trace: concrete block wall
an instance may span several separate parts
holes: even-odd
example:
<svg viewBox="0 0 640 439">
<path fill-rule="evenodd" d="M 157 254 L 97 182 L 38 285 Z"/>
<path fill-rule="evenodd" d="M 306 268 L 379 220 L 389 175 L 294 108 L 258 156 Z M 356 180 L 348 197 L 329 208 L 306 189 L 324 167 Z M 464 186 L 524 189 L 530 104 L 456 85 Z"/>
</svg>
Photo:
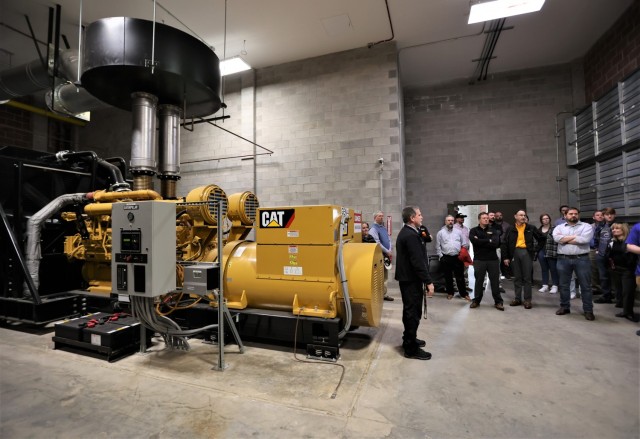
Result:
<svg viewBox="0 0 640 439">
<path fill-rule="evenodd" d="M 262 206 L 336 204 L 361 210 L 369 221 L 380 205 L 379 158 L 384 158 L 383 183 L 384 209 L 395 214 L 394 221 L 400 225 L 400 193 L 399 94 L 395 45 L 389 44 L 368 49 L 362 48 L 267 68 L 225 82 L 225 98 L 231 118 L 219 124 L 225 128 L 249 138 L 255 132 L 255 142 L 274 152 L 270 155 L 258 155 L 255 161 L 229 157 L 253 155 L 253 146 L 211 126 L 197 125 L 194 132 L 182 132 L 182 179 L 178 185 L 181 193 L 195 186 L 212 183 L 219 185 L 228 193 L 255 189 Z M 187 162 L 218 157 L 222 159 L 198 163 Z M 265 152 L 257 147 L 257 154 Z"/>
<path fill-rule="evenodd" d="M 558 167 L 556 150 L 555 123 L 556 113 L 575 109 L 573 86 L 572 65 L 568 64 L 494 75 L 490 80 L 471 85 L 467 82 L 458 82 L 440 86 L 407 88 L 404 91 L 406 186 L 407 203 L 422 207 L 426 223 L 433 235 L 442 226 L 448 203 L 456 201 L 472 201 L 526 199 L 528 212 L 533 224 L 538 225 L 537 219 L 542 212 L 549 212 L 555 219 L 559 204 L 566 201 L 566 181 L 562 182 L 559 192 L 556 178 Z M 560 140 L 560 175 L 566 177 L 563 136 Z M 467 226 L 474 227 L 478 222 L 470 217 Z M 559 127 L 565 126 L 560 118 Z M 514 219 L 504 218 L 511 223 Z"/>
</svg>

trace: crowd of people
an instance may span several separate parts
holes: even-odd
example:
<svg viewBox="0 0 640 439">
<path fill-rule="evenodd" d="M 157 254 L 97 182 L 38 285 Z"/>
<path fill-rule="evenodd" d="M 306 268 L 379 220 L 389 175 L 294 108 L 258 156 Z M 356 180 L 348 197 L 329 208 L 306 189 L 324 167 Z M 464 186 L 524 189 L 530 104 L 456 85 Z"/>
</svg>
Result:
<svg viewBox="0 0 640 439">
<path fill-rule="evenodd" d="M 564 205 L 559 208 L 561 216 L 553 222 L 549 214 L 540 214 L 538 227 L 531 224 L 525 209 L 516 211 L 513 226 L 504 221 L 502 212 L 481 212 L 478 216 L 478 226 L 468 229 L 464 224 L 464 214 L 447 215 L 443 226 L 436 235 L 435 246 L 448 300 L 452 299 L 456 292 L 474 309 L 480 306 L 486 289 L 490 289 L 495 309 L 504 311 L 502 279 L 513 279 L 514 297 L 508 305 L 533 309 L 533 265 L 537 261 L 541 268 L 542 284 L 539 293 L 559 294 L 559 307 L 555 314 L 561 316 L 571 313 L 571 300 L 580 296 L 583 315 L 587 321 L 595 320 L 593 303 L 612 304 L 621 310 L 615 316 L 635 322 L 640 321 L 640 316 L 634 312 L 635 289 L 640 286 L 640 222 L 632 227 L 625 223 L 616 221 L 616 209 L 608 208 L 594 212 L 592 224 L 581 221 L 579 209 Z M 402 318 L 404 327 L 403 340 L 404 355 L 408 358 L 428 360 L 432 355 L 422 349 L 426 343 L 416 337 L 424 298 L 433 296 L 434 290 L 426 244 L 434 239 L 422 223 L 422 215 L 419 208 L 410 206 L 403 209 L 402 216 L 404 225 L 396 240 L 396 267 L 395 278 L 399 283 L 403 306 Z M 374 242 L 379 244 L 384 254 L 391 258 L 392 246 L 387 232 L 382 224 L 383 212 L 377 212 L 374 216 L 377 231 L 371 232 L 367 223 L 363 223 L 363 242 Z M 465 266 L 474 265 L 475 287 L 470 289 Z M 469 253 L 472 248 L 474 257 L 472 262 Z"/>
</svg>

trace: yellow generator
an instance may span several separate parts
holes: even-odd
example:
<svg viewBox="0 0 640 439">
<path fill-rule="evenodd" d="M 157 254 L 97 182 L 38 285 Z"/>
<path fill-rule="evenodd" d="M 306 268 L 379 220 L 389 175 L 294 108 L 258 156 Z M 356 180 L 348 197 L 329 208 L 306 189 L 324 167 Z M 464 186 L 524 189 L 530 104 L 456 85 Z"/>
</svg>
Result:
<svg viewBox="0 0 640 439">
<path fill-rule="evenodd" d="M 340 317 L 345 320 L 350 312 L 351 318 L 349 324 L 357 326 L 378 326 L 381 316 L 384 285 L 384 269 L 382 253 L 378 245 L 353 243 L 354 231 L 353 212 L 333 205 L 259 208 L 256 229 L 256 242 L 240 241 L 229 242 L 225 245 L 223 258 L 224 268 L 224 293 L 229 309 L 259 308 L 265 310 L 279 310 L 302 316 L 317 317 L 326 319 Z"/>
<path fill-rule="evenodd" d="M 154 191 L 145 190 L 110 193 L 99 191 L 92 194 L 93 202 L 85 206 L 83 219 L 69 213 L 65 219 L 80 221 L 88 233 L 67 237 L 65 250 L 69 258 L 83 260 L 88 293 L 107 294 L 114 292 L 109 267 L 112 262 L 112 209 L 114 201 L 168 203 L 175 205 L 177 293 L 158 298 L 157 313 L 177 318 L 182 325 L 190 327 L 206 326 L 217 305 L 213 297 L 196 299 L 192 305 L 180 306 L 189 296 L 184 290 L 181 294 L 184 267 L 189 264 L 219 262 L 218 232 L 221 227 L 224 236 L 222 253 L 223 293 L 228 309 L 238 314 L 237 325 L 243 337 L 253 337 L 290 341 L 296 338 L 309 346 L 322 346 L 323 356 L 337 357 L 337 344 L 350 328 L 360 326 L 378 326 L 380 322 L 384 287 L 384 263 L 379 245 L 360 243 L 360 231 L 353 210 L 331 205 L 260 208 L 256 195 L 246 192 L 227 196 L 223 190 L 214 184 L 195 188 L 184 198 L 165 200 Z M 224 220 L 218 225 L 217 216 L 219 206 Z M 246 240 L 253 229 L 256 241 Z"/>
<path fill-rule="evenodd" d="M 237 240 L 225 243 L 223 254 L 223 289 L 228 308 L 239 313 L 238 328 L 243 337 L 254 337 L 288 341 L 296 339 L 307 347 L 308 354 L 329 359 L 337 358 L 339 341 L 350 328 L 357 326 L 378 326 L 380 322 L 384 289 L 384 264 L 382 252 L 376 244 L 359 243 L 359 230 L 355 233 L 354 212 L 334 205 L 258 208 L 255 223 L 255 242 Z"/>
</svg>

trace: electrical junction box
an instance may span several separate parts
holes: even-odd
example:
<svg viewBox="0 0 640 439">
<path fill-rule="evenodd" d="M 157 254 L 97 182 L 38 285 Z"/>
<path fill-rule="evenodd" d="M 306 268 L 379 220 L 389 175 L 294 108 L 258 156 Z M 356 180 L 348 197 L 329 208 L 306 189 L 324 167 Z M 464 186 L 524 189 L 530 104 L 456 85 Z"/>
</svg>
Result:
<svg viewBox="0 0 640 439">
<path fill-rule="evenodd" d="M 162 201 L 116 202 L 112 207 L 112 293 L 148 297 L 154 297 L 166 294 L 176 289 L 176 243 L 175 220 L 176 208 L 175 204 Z"/>
<path fill-rule="evenodd" d="M 219 288 L 219 264 L 211 264 L 207 265 L 203 264 L 197 264 L 195 265 L 189 265 L 184 267 L 184 273 L 183 292 L 203 296 L 209 294 L 214 289 Z"/>
</svg>

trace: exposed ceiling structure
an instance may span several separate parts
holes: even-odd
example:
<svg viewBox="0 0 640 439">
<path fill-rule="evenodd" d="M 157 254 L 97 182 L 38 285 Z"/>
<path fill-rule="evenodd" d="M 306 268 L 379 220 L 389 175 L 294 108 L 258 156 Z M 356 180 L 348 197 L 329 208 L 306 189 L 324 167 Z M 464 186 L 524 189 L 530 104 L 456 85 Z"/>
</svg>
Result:
<svg viewBox="0 0 640 439">
<path fill-rule="evenodd" d="M 473 78 L 477 60 L 481 56 L 489 27 L 481 23 L 468 25 L 469 0 L 388 0 L 389 20 L 386 0 L 161 0 L 155 4 L 156 20 L 195 35 L 214 48 L 220 59 L 240 55 L 255 68 L 260 68 L 356 48 L 393 38 L 399 50 L 400 75 L 403 86 L 432 85 L 462 78 Z M 581 57 L 626 10 L 634 0 L 547 0 L 540 12 L 507 18 L 488 68 L 488 74 L 568 62 Z M 55 7 L 55 3 L 42 0 L 0 0 L 0 71 L 39 58 L 27 22 L 28 17 L 41 50 L 46 53 L 49 7 Z M 154 2 L 150 0 L 58 0 L 61 10 L 61 31 L 72 48 L 78 48 L 80 12 L 83 26 L 103 17 L 124 16 L 153 20 Z"/>
</svg>

